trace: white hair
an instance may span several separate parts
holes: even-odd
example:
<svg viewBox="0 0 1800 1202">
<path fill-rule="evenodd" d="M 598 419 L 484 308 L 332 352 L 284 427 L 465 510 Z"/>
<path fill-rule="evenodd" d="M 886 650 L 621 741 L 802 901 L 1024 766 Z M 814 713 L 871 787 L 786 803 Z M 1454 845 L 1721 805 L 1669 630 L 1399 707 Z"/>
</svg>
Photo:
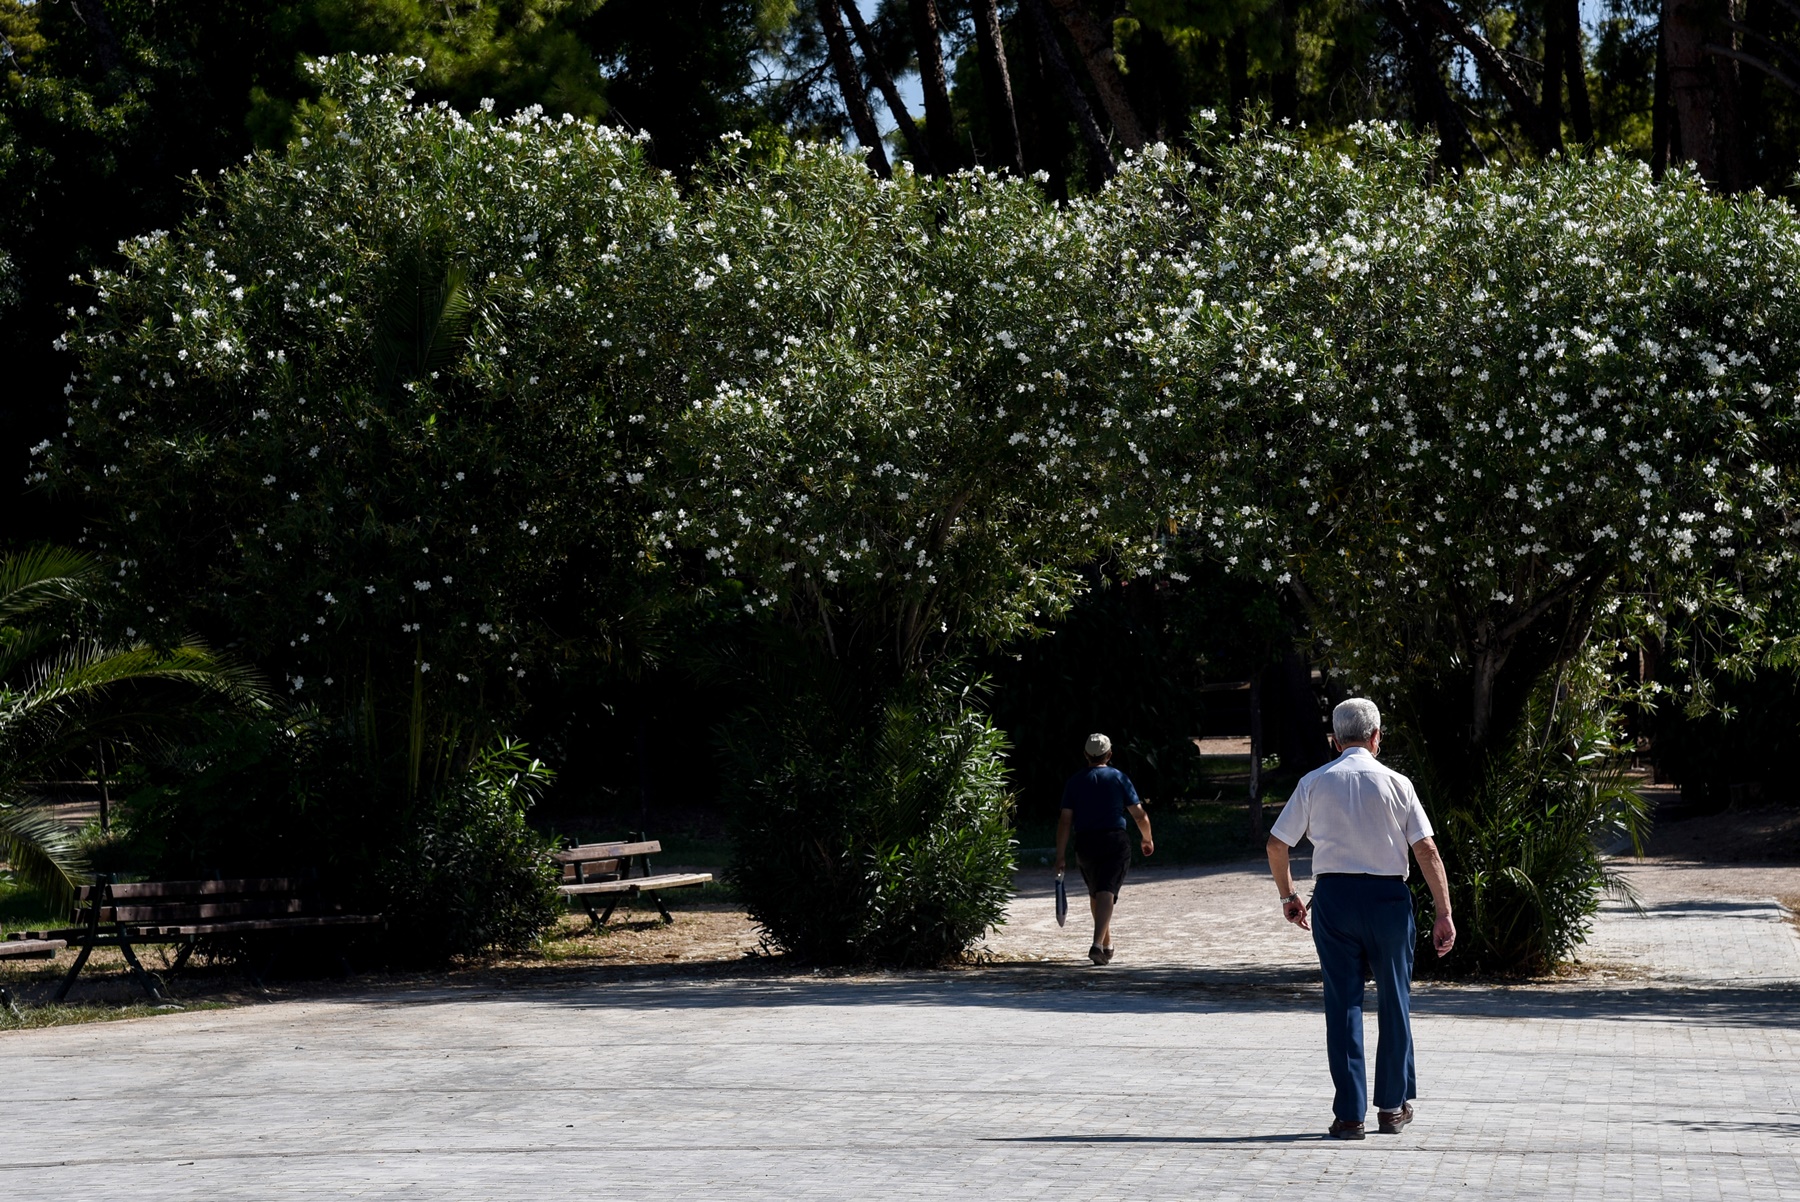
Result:
<svg viewBox="0 0 1800 1202">
<path fill-rule="evenodd" d="M 1358 743 L 1368 741 L 1380 726 L 1381 720 L 1378 708 L 1373 702 L 1365 698 L 1352 698 L 1339 703 L 1334 709 L 1332 715 L 1333 732 L 1339 743 Z"/>
</svg>

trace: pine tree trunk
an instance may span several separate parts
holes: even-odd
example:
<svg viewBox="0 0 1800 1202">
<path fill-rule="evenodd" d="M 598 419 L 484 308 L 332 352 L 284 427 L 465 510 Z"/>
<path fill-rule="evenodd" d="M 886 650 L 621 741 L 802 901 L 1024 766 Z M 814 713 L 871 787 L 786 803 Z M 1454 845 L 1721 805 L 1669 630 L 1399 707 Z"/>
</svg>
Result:
<svg viewBox="0 0 1800 1202">
<path fill-rule="evenodd" d="M 935 0 L 909 0 L 908 8 L 919 65 L 926 122 L 925 134 L 932 161 L 939 171 L 952 171 L 964 161 L 955 137 L 955 121 L 949 97 L 948 83 L 941 47 L 941 31 Z"/>
<path fill-rule="evenodd" d="M 976 35 L 991 138 L 990 154 L 996 167 L 1010 170 L 1021 176 L 1025 175 L 1010 80 L 996 0 L 977 0 L 974 13 Z"/>
<path fill-rule="evenodd" d="M 1674 161 L 1691 161 L 1702 178 L 1727 192 L 1742 187 L 1742 153 L 1736 63 L 1706 51 L 1709 40 L 1735 47 L 1736 36 L 1722 24 L 1736 17 L 1734 0 L 1663 0 L 1663 30 L 1672 121 L 1670 150 Z"/>
<path fill-rule="evenodd" d="M 1568 89 L 1569 115 L 1575 139 L 1582 144 L 1591 148 L 1594 140 L 1594 129 L 1591 104 L 1582 45 L 1579 0 L 1555 0 L 1563 9 L 1561 25 L 1563 34 L 1564 68 Z"/>
<path fill-rule="evenodd" d="M 1563 103 L 1563 69 L 1566 59 L 1564 51 L 1564 0 L 1547 0 L 1545 11 L 1543 64 L 1544 70 L 1540 96 L 1540 115 L 1551 145 L 1555 149 L 1562 149 Z"/>
<path fill-rule="evenodd" d="M 109 73 L 119 66 L 119 44 L 118 39 L 109 22 L 103 0 L 72 0 L 72 7 L 78 17 L 93 38 L 95 55 L 102 70 Z"/>
<path fill-rule="evenodd" d="M 1298 50 L 1297 46 L 1298 0 L 1278 0 L 1274 11 L 1279 24 L 1280 59 L 1271 83 L 1271 112 L 1277 122 L 1290 124 L 1298 121 Z"/>
<path fill-rule="evenodd" d="M 1451 171 L 1459 171 L 1464 163 L 1466 150 L 1475 145 L 1443 82 L 1430 36 L 1412 11 L 1400 0 L 1390 0 L 1387 6 L 1389 20 L 1401 34 L 1413 89 L 1416 120 L 1421 123 L 1430 120 L 1439 137 L 1439 157 L 1442 164 Z"/>
<path fill-rule="evenodd" d="M 1083 60 L 1096 91 L 1118 138 L 1129 150 L 1141 149 L 1146 140 L 1142 127 L 1126 93 L 1123 77 L 1115 59 L 1111 36 L 1083 5 L 1082 0 L 1049 0 L 1062 24 L 1068 31 Z"/>
<path fill-rule="evenodd" d="M 819 0 L 818 10 L 834 72 L 854 131 L 865 151 L 867 164 L 878 176 L 891 177 L 891 170 L 867 98 L 844 24 L 839 0 Z"/>
<path fill-rule="evenodd" d="M 1021 7 L 1028 17 L 1036 34 L 1047 71 L 1055 81 L 1065 102 L 1073 113 L 1097 170 L 1107 179 L 1117 173 L 1110 149 L 1083 92 L 1059 44 L 1055 27 L 1044 7 L 1044 0 L 1021 0 Z"/>
<path fill-rule="evenodd" d="M 1241 129 L 1250 99 L 1248 73 L 1249 69 L 1247 35 L 1241 27 L 1228 36 L 1224 48 L 1226 66 L 1228 107 L 1233 130 Z"/>
<path fill-rule="evenodd" d="M 1669 89 L 1667 44 L 1668 26 L 1665 20 L 1659 23 L 1653 83 L 1651 170 L 1654 178 L 1661 181 L 1670 161 L 1672 116 Z"/>
</svg>

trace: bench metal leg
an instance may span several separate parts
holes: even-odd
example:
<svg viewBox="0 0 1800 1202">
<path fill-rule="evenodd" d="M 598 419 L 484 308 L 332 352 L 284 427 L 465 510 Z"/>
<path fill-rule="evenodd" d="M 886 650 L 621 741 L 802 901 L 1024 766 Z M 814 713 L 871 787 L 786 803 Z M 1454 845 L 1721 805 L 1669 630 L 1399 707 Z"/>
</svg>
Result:
<svg viewBox="0 0 1800 1202">
<path fill-rule="evenodd" d="M 647 894 L 657 907 L 665 924 L 673 924 L 672 916 L 658 893 L 650 890 Z"/>
<path fill-rule="evenodd" d="M 168 971 L 172 973 L 180 971 L 184 967 L 195 948 L 198 939 L 191 937 L 188 942 L 183 944 L 177 954 L 175 959 L 171 964 Z"/>
<path fill-rule="evenodd" d="M 619 909 L 619 902 L 639 895 L 635 889 L 630 893 L 607 893 L 607 909 L 594 912 L 594 900 L 588 896 L 581 897 L 581 909 L 585 909 L 590 919 L 594 919 L 594 930 L 605 930 L 614 910 Z M 670 912 L 662 909 L 662 918 L 668 918 Z M 662 902 L 657 902 L 657 907 L 661 908 Z M 654 898 L 658 894 L 649 894 Z"/>
<path fill-rule="evenodd" d="M 54 1000 L 59 1003 L 65 1000 L 73 984 L 90 956 L 93 947 L 92 943 L 84 943 L 80 948 L 75 961 L 59 986 L 54 996 Z"/>
<path fill-rule="evenodd" d="M 615 909 L 622 895 L 611 894 L 603 912 L 596 912 L 595 904 L 586 895 L 582 899 L 585 910 L 593 923 L 595 931 L 603 931 Z"/>
<path fill-rule="evenodd" d="M 147 971 L 138 959 L 129 939 L 121 936 L 119 944 L 122 954 L 137 981 L 152 1001 L 160 1002 L 165 1000 L 159 986 L 159 982 L 155 975 Z"/>
<path fill-rule="evenodd" d="M 269 993 L 264 978 L 275 964 L 278 952 L 272 949 L 261 961 L 260 966 L 252 964 L 246 964 L 246 971 L 255 986 L 260 992 Z"/>
</svg>

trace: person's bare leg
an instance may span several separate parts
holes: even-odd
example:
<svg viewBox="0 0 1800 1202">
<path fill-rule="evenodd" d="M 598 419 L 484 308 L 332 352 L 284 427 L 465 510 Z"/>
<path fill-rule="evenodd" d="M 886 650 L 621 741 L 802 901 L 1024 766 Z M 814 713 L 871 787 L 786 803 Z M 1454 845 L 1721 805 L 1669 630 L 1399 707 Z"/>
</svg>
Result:
<svg viewBox="0 0 1800 1202">
<path fill-rule="evenodd" d="M 1094 945 L 1106 950 L 1111 948 L 1110 924 L 1116 903 L 1116 894 L 1101 892 L 1089 896 L 1095 924 Z"/>
</svg>

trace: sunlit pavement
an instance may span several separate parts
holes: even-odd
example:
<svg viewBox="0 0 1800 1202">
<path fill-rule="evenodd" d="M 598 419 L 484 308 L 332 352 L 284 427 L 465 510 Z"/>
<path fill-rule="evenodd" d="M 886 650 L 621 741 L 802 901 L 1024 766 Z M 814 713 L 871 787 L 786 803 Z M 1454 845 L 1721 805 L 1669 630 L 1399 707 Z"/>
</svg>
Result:
<svg viewBox="0 0 1800 1202">
<path fill-rule="evenodd" d="M 1140 962 L 1093 970 L 1055 961 L 953 973 L 861 978 L 696 978 L 474 992 L 389 993 L 0 1035 L 7 1138 L 0 1198 L 686 1198 L 1312 1199 L 1317 1198 L 1800 1198 L 1800 982 L 1766 970 L 1769 957 L 1800 956 L 1793 927 L 1762 901 L 1741 906 L 1604 915 L 1599 946 L 1624 964 L 1656 955 L 1654 929 L 1714 966 L 1523 989 L 1420 986 L 1415 1007 L 1421 1093 L 1418 1121 L 1403 1134 L 1340 1144 L 1323 1139 L 1330 1099 L 1315 992 L 1289 948 L 1267 963 Z M 1628 922 L 1643 935 L 1607 943 L 1611 925 Z M 1763 963 L 1756 972 L 1724 972 L 1742 955 Z"/>
</svg>

